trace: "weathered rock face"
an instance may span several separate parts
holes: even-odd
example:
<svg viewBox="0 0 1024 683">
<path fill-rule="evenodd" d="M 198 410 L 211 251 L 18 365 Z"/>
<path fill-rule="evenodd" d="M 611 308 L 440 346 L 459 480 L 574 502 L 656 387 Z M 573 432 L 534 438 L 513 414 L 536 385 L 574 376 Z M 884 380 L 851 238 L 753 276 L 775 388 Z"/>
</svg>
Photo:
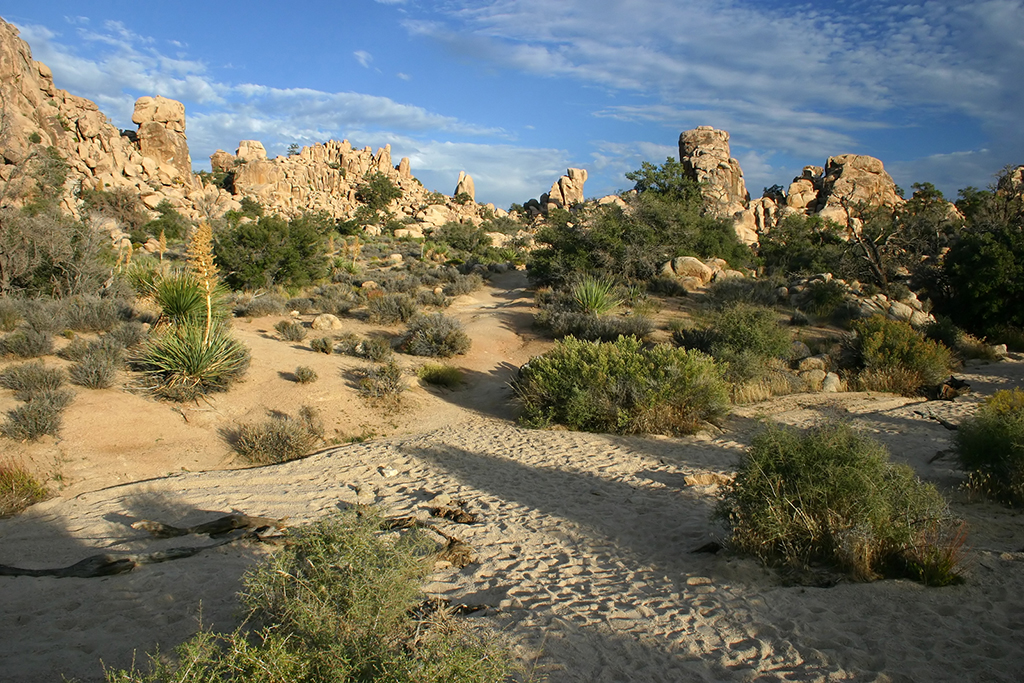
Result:
<svg viewBox="0 0 1024 683">
<path fill-rule="evenodd" d="M 179 176 L 187 177 L 192 175 L 191 160 L 185 133 L 185 109 L 182 103 L 158 96 L 158 97 L 143 97 L 137 100 L 132 120 L 139 125 L 137 136 L 142 155 L 158 162 L 158 172 L 167 185 Z"/>
<path fill-rule="evenodd" d="M 817 215 L 845 225 L 850 217 L 849 210 L 857 206 L 878 207 L 884 206 L 893 207 L 905 201 L 897 195 L 895 183 L 885 170 L 881 161 L 869 156 L 847 154 L 829 158 L 825 167 L 821 183 L 822 187 L 818 199 Z"/>
<path fill-rule="evenodd" d="M 747 208 L 749 199 L 739 162 L 731 157 L 728 132 L 714 129 L 710 126 L 699 126 L 698 128 L 681 133 L 679 139 L 679 156 L 685 170 L 693 179 L 704 185 L 702 190 L 709 209 L 715 216 L 730 217 Z"/>
<path fill-rule="evenodd" d="M 545 212 L 555 208 L 570 208 L 584 201 L 584 184 L 587 180 L 588 174 L 586 170 L 575 168 L 568 168 L 567 173 L 554 182 L 549 192 L 541 196 L 539 203 L 541 210 Z"/>
<path fill-rule="evenodd" d="M 472 177 L 467 174 L 463 171 L 460 171 L 459 178 L 455 190 L 454 195 L 458 195 L 463 194 L 468 195 L 471 199 L 475 201 L 475 185 Z"/>
</svg>

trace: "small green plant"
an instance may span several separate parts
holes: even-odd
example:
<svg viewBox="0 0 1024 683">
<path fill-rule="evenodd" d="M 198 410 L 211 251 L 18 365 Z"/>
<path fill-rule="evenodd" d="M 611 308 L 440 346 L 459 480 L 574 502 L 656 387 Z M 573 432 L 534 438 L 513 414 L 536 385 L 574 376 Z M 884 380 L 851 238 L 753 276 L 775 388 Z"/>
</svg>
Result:
<svg viewBox="0 0 1024 683">
<path fill-rule="evenodd" d="M 46 435 L 57 436 L 62 426 L 63 411 L 70 403 L 73 398 L 73 393 L 66 389 L 57 389 L 38 393 L 27 403 L 8 411 L 6 421 L 0 425 L 0 434 L 19 441 L 34 441 Z"/>
<path fill-rule="evenodd" d="M 406 387 L 405 383 L 402 377 L 402 370 L 393 360 L 366 370 L 358 385 L 359 392 L 366 398 L 374 400 L 397 401 Z"/>
<path fill-rule="evenodd" d="M 922 386 L 938 384 L 947 376 L 953 364 L 953 359 L 950 350 L 941 344 L 928 339 L 908 323 L 889 319 L 878 315 L 854 323 L 853 328 L 856 334 L 851 343 L 858 364 L 862 369 L 857 381 L 865 390 L 888 391 L 909 396 L 915 395 Z"/>
<path fill-rule="evenodd" d="M 418 306 L 416 300 L 408 294 L 400 292 L 386 293 L 381 296 L 372 298 L 367 303 L 369 322 L 377 324 L 390 325 L 411 320 L 418 313 Z"/>
<path fill-rule="evenodd" d="M 310 344 L 310 348 L 315 352 L 331 355 L 334 351 L 334 340 L 330 337 L 320 337 L 311 340 Z"/>
<path fill-rule="evenodd" d="M 841 309 L 848 297 L 848 291 L 845 284 L 835 279 L 829 280 L 814 280 L 808 283 L 801 297 L 801 308 L 821 318 L 829 318 L 835 316 Z"/>
<path fill-rule="evenodd" d="M 17 514 L 28 507 L 47 498 L 49 493 L 44 485 L 23 466 L 10 460 L 7 459 L 0 461 L 0 518 L 7 517 Z"/>
<path fill-rule="evenodd" d="M 248 369 L 250 358 L 249 349 L 232 337 L 226 327 L 220 324 L 213 327 L 209 339 L 204 342 L 205 329 L 200 322 L 167 327 L 161 334 L 151 336 L 137 354 L 133 362 L 136 368 L 153 379 L 155 391 L 163 397 L 178 401 L 192 400 L 202 394 L 226 389 L 232 383 L 240 379 Z"/>
<path fill-rule="evenodd" d="M 419 379 L 425 383 L 450 389 L 454 389 L 461 385 L 464 381 L 463 372 L 460 368 L 442 364 L 428 363 L 420 368 L 417 372 Z"/>
<path fill-rule="evenodd" d="M 167 274 L 158 279 L 154 285 L 153 298 L 161 310 L 163 318 L 173 323 L 182 323 L 192 320 L 200 320 L 204 318 L 206 307 L 206 299 L 204 290 L 197 278 L 191 272 L 184 271 Z"/>
<path fill-rule="evenodd" d="M 968 487 L 991 496 L 1010 505 L 1024 506 L 1024 389 L 996 391 L 978 410 L 974 417 L 961 422 L 954 436 L 954 444 L 961 465 L 968 475 Z"/>
<path fill-rule="evenodd" d="M 59 389 L 63 385 L 66 378 L 64 371 L 58 368 L 47 368 L 42 361 L 19 364 L 10 366 L 0 372 L 0 387 L 12 390 L 19 401 L 30 401 L 39 394 Z"/>
<path fill-rule="evenodd" d="M 460 322 L 441 313 L 435 313 L 422 316 L 410 323 L 402 343 L 402 349 L 411 355 L 447 358 L 459 354 L 467 353 L 471 345 L 471 341 Z"/>
<path fill-rule="evenodd" d="M 22 358 L 35 358 L 53 353 L 53 340 L 50 333 L 39 331 L 30 327 L 25 327 L 6 335 L 0 343 L 0 352 Z"/>
<path fill-rule="evenodd" d="M 615 296 L 615 284 L 609 281 L 590 276 L 585 276 L 570 286 L 570 295 L 577 311 L 585 314 L 602 315 L 610 312 L 622 304 L 622 300 Z"/>
<path fill-rule="evenodd" d="M 318 377 L 317 373 L 311 368 L 307 366 L 298 366 L 294 373 L 296 382 L 300 384 L 308 384 L 317 381 Z"/>
<path fill-rule="evenodd" d="M 286 415 L 276 414 L 261 423 L 244 425 L 239 428 L 233 446 L 236 452 L 247 461 L 256 464 L 267 464 L 284 462 L 307 456 L 322 439 L 324 434 L 323 424 L 317 411 L 309 406 L 302 406 L 296 419 Z"/>
<path fill-rule="evenodd" d="M 614 342 L 587 342 L 568 337 L 556 343 L 551 351 L 530 361 L 520 372 L 512 387 L 522 408 L 521 422 L 529 426 L 541 427 L 553 424 L 561 424 L 573 429 L 596 432 L 689 434 L 724 416 L 728 410 L 728 391 L 721 368 L 707 354 L 662 345 L 646 348 L 637 338 L 621 337 Z"/>
<path fill-rule="evenodd" d="M 307 335 L 306 328 L 299 322 L 288 320 L 282 320 L 275 324 L 275 329 L 281 336 L 283 340 L 293 342 L 299 342 L 305 339 Z"/>
<path fill-rule="evenodd" d="M 942 557 L 948 555 L 933 543 L 925 549 L 921 546 L 936 529 L 949 529 L 952 523 L 944 500 L 932 485 L 920 481 L 908 466 L 892 464 L 884 445 L 855 431 L 848 423 L 828 422 L 804 432 L 772 425 L 756 437 L 744 456 L 735 479 L 715 512 L 730 527 L 730 543 L 737 550 L 757 556 L 764 562 L 802 569 L 817 562 L 864 580 L 903 574 L 941 584 L 956 582 L 961 568 L 954 566 L 939 572 Z"/>
</svg>

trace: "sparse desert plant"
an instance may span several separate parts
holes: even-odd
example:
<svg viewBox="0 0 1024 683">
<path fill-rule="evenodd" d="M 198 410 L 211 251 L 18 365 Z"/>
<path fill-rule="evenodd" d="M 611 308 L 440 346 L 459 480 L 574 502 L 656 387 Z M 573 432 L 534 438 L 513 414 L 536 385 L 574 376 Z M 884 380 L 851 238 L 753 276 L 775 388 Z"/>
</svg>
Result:
<svg viewBox="0 0 1024 683">
<path fill-rule="evenodd" d="M 850 342 L 858 366 L 862 368 L 857 382 L 866 390 L 887 391 L 912 396 L 923 386 L 937 384 L 947 376 L 953 364 L 953 359 L 950 350 L 941 344 L 925 338 L 923 334 L 906 322 L 891 320 L 879 315 L 853 323 L 856 335 Z"/>
<path fill-rule="evenodd" d="M 296 297 L 289 299 L 285 304 L 286 311 L 296 311 L 300 314 L 303 315 L 311 313 L 314 309 L 314 303 L 312 299 L 305 297 Z"/>
<path fill-rule="evenodd" d="M 267 464 L 284 462 L 307 456 L 323 437 L 323 424 L 316 410 L 309 406 L 302 406 L 296 419 L 287 415 L 277 414 L 260 423 L 242 425 L 238 430 L 233 446 L 237 453 L 249 462 L 256 464 Z"/>
<path fill-rule="evenodd" d="M 573 311 L 555 310 L 544 310 L 536 317 L 537 324 L 550 330 L 551 335 L 556 338 L 571 336 L 581 340 L 612 342 L 620 336 L 633 336 L 644 340 L 654 331 L 654 326 L 650 319 L 642 315 L 601 315 Z"/>
<path fill-rule="evenodd" d="M 409 326 L 402 342 L 402 349 L 411 355 L 447 358 L 459 354 L 465 354 L 472 344 L 461 323 L 457 320 L 441 313 L 435 313 L 417 317 Z"/>
<path fill-rule="evenodd" d="M 315 352 L 331 355 L 334 351 L 334 342 L 333 338 L 324 336 L 310 340 L 310 348 Z"/>
<path fill-rule="evenodd" d="M 610 312 L 622 304 L 622 300 L 615 295 L 615 286 L 613 282 L 592 276 L 585 276 L 570 285 L 569 292 L 575 308 L 578 312 L 600 316 Z"/>
<path fill-rule="evenodd" d="M 285 341 L 299 342 L 305 339 L 307 335 L 306 329 L 300 322 L 289 320 L 282 320 L 275 324 L 275 329 Z"/>
<path fill-rule="evenodd" d="M 405 390 L 406 386 L 402 376 L 402 370 L 394 360 L 386 363 L 367 369 L 358 385 L 359 392 L 366 398 L 374 400 L 394 401 L 400 398 L 401 393 Z"/>
<path fill-rule="evenodd" d="M 45 366 L 42 361 L 19 364 L 10 366 L 0 372 L 0 387 L 12 390 L 18 400 L 29 401 L 38 394 L 56 390 L 63 386 L 66 378 L 64 371 L 58 368 L 50 368 Z"/>
<path fill-rule="evenodd" d="M 178 401 L 191 400 L 202 394 L 223 390 L 243 376 L 248 368 L 250 359 L 249 351 L 243 344 L 233 338 L 226 327 L 220 324 L 213 327 L 208 341 L 204 343 L 204 328 L 200 322 L 173 326 L 149 338 L 134 358 L 133 365 L 153 380 L 155 391 L 163 397 Z"/>
<path fill-rule="evenodd" d="M 709 284 L 705 290 L 705 295 L 715 308 L 725 308 L 742 303 L 758 306 L 772 307 L 779 301 L 778 289 L 782 285 L 781 281 L 773 279 L 740 278 L 735 277 L 718 280 Z"/>
<path fill-rule="evenodd" d="M 21 301 L 21 314 L 26 327 L 39 333 L 52 334 L 61 334 L 66 328 L 65 308 L 62 299 L 38 298 L 35 299 L 25 299 Z"/>
<path fill-rule="evenodd" d="M 957 582 L 960 567 L 947 568 L 940 576 L 936 566 L 920 566 L 931 557 L 939 561 L 943 553 L 933 554 L 919 546 L 934 529 L 949 529 L 952 523 L 944 500 L 932 485 L 920 481 L 908 466 L 893 464 L 884 445 L 858 432 L 845 422 L 828 422 L 803 432 L 794 429 L 771 425 L 755 438 L 743 458 L 737 475 L 715 512 L 729 526 L 731 545 L 736 549 L 756 556 L 766 563 L 803 569 L 817 562 L 849 574 L 862 581 L 883 576 L 906 575 L 940 584 Z"/>
<path fill-rule="evenodd" d="M 1024 390 L 1015 387 L 1013 390 L 999 390 L 986 400 L 973 417 L 962 421 L 954 436 L 954 445 L 961 465 L 968 475 L 968 487 L 1015 506 L 1024 506 Z"/>
<path fill-rule="evenodd" d="M 522 409 L 521 421 L 530 426 L 540 427 L 559 423 L 573 429 L 596 432 L 689 434 L 724 416 L 728 410 L 728 389 L 723 377 L 723 369 L 709 356 L 698 351 L 678 349 L 663 345 L 646 348 L 637 338 L 621 337 L 614 342 L 587 342 L 568 337 L 556 343 L 551 351 L 530 361 L 511 384 Z"/>
<path fill-rule="evenodd" d="M 44 485 L 23 466 L 8 459 L 0 461 L 0 518 L 12 516 L 37 502 L 44 500 L 48 497 L 49 493 Z"/>
<path fill-rule="evenodd" d="M 447 365 L 432 363 L 428 363 L 423 366 L 417 371 L 417 375 L 421 381 L 431 385 L 444 387 L 450 389 L 455 389 L 464 382 L 463 371 L 459 368 Z"/>
<path fill-rule="evenodd" d="M 0 343 L 0 352 L 22 358 L 34 358 L 53 353 L 53 340 L 50 333 L 39 331 L 31 327 L 23 327 L 5 336 Z"/>
<path fill-rule="evenodd" d="M 479 289 L 483 286 L 484 282 L 483 276 L 478 273 L 472 273 L 464 275 L 455 274 L 444 287 L 444 294 L 449 297 L 455 297 L 471 293 Z"/>
<path fill-rule="evenodd" d="M 94 352 L 86 355 L 69 369 L 69 376 L 72 383 L 89 388 L 99 389 L 112 387 L 122 364 L 121 360 L 108 354 L 100 352 Z"/>
<path fill-rule="evenodd" d="M 390 340 L 382 337 L 368 337 L 355 346 L 355 355 L 365 358 L 374 362 L 381 363 L 389 361 L 394 356 L 394 350 Z"/>
<path fill-rule="evenodd" d="M 107 299 L 92 295 L 79 295 L 63 300 L 64 319 L 66 328 L 71 330 L 87 332 L 105 332 L 111 330 L 122 318 L 123 313 L 129 310 L 128 304 L 114 299 Z"/>
<path fill-rule="evenodd" d="M 0 297 L 0 331 L 10 332 L 14 330 L 23 319 L 18 302 L 6 297 Z"/>
<path fill-rule="evenodd" d="M 139 345 L 146 339 L 148 332 L 142 323 L 131 321 L 120 323 L 103 336 L 103 340 L 108 340 L 121 346 L 125 349 L 131 349 Z"/>
<path fill-rule="evenodd" d="M 377 324 L 390 325 L 411 320 L 418 313 L 418 307 L 415 299 L 403 292 L 394 292 L 370 299 L 367 304 L 370 322 Z"/>
<path fill-rule="evenodd" d="M 283 315 L 286 311 L 285 302 L 279 295 L 268 293 L 256 296 L 250 295 L 243 295 L 235 305 L 234 312 L 236 317 L 256 318 L 277 315 Z"/>
<path fill-rule="evenodd" d="M 41 392 L 33 396 L 29 402 L 8 411 L 6 421 L 0 425 L 0 434 L 19 441 L 34 441 L 45 435 L 58 436 L 62 423 L 63 412 L 73 398 L 73 393 L 67 389 L 55 389 Z"/>
<path fill-rule="evenodd" d="M 437 292 L 430 290 L 426 290 L 417 293 L 417 303 L 421 306 L 432 306 L 438 308 L 447 308 L 453 301 L 442 292 Z"/>
<path fill-rule="evenodd" d="M 300 384 L 308 384 L 317 381 L 318 377 L 317 373 L 311 368 L 307 366 L 298 366 L 294 373 L 296 382 Z"/>
</svg>

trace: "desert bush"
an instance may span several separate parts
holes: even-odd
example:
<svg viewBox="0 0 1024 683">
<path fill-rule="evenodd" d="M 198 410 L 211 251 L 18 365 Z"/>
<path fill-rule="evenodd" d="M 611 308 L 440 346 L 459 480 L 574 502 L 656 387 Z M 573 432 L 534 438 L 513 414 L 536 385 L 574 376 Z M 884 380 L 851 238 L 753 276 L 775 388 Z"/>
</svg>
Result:
<svg viewBox="0 0 1024 683">
<path fill-rule="evenodd" d="M 402 350 L 412 355 L 421 356 L 441 357 L 445 358 L 466 353 L 471 345 L 471 340 L 458 320 L 440 313 L 435 313 L 418 317 L 410 323 L 401 345 Z"/>
<path fill-rule="evenodd" d="M 160 215 L 156 218 L 151 220 L 142 225 L 141 229 L 144 234 L 158 237 L 163 233 L 167 240 L 178 240 L 184 238 L 191 227 L 189 222 L 167 199 L 160 201 L 154 210 Z"/>
<path fill-rule="evenodd" d="M 1015 222 L 988 224 L 979 222 L 974 229 L 965 232 L 953 244 L 943 260 L 945 281 L 951 293 L 945 308 L 956 323 L 979 335 L 993 333 L 999 326 L 1024 327 L 1024 250 L 1024 218 Z"/>
<path fill-rule="evenodd" d="M 431 239 L 459 251 L 479 254 L 492 244 L 484 229 L 469 223 L 448 222 L 441 226 L 432 233 Z"/>
<path fill-rule="evenodd" d="M 0 518 L 7 517 L 17 514 L 28 507 L 47 498 L 49 493 L 44 485 L 23 466 L 12 461 L 5 459 L 0 462 Z"/>
<path fill-rule="evenodd" d="M 6 297 L 0 297 L 0 331 L 9 332 L 14 330 L 23 319 L 18 302 Z"/>
<path fill-rule="evenodd" d="M 250 357 L 248 349 L 232 337 L 228 329 L 220 324 L 213 326 L 208 342 L 204 343 L 205 328 L 202 324 L 191 323 L 173 326 L 149 338 L 133 358 L 133 365 L 155 382 L 154 389 L 160 396 L 178 401 L 191 400 L 202 394 L 223 390 L 243 376 L 248 368 Z"/>
<path fill-rule="evenodd" d="M 714 308 L 726 308 L 741 303 L 759 306 L 770 307 L 778 303 L 779 297 L 777 291 L 782 284 L 782 280 L 770 279 L 742 278 L 727 278 L 712 282 L 705 290 L 705 295 Z"/>
<path fill-rule="evenodd" d="M 788 352 L 791 342 L 789 333 L 779 322 L 775 311 L 769 308 L 745 304 L 739 304 L 732 307 L 710 312 L 702 318 L 704 325 L 714 331 L 715 339 L 712 345 L 712 354 L 717 356 L 720 352 L 729 351 L 735 352 L 746 351 L 765 358 L 781 356 Z"/>
<path fill-rule="evenodd" d="M 706 423 L 724 417 L 728 408 L 728 392 L 721 368 L 706 354 L 659 345 L 648 349 L 636 338 L 621 337 L 614 342 L 588 342 L 568 337 L 556 343 L 551 351 L 528 362 L 512 385 L 522 409 L 521 422 L 530 426 L 564 425 L 574 429 L 596 432 L 685 434 L 694 432 Z"/>
<path fill-rule="evenodd" d="M 146 338 L 148 334 L 147 328 L 141 323 L 133 321 L 129 321 L 120 323 L 103 336 L 103 340 L 108 340 L 126 349 L 131 349 L 142 343 Z"/>
<path fill-rule="evenodd" d="M 919 563 L 942 559 L 943 551 L 934 538 L 935 529 L 950 529 L 950 520 L 944 500 L 932 485 L 919 481 L 908 466 L 890 463 L 886 446 L 863 435 L 846 423 L 830 422 L 803 432 L 772 425 L 756 437 L 742 459 L 735 481 L 728 488 L 715 514 L 729 525 L 731 546 L 740 551 L 754 555 L 765 562 L 801 569 L 818 562 L 866 581 L 881 576 L 907 575 L 941 584 L 954 582 L 959 578 L 955 566 L 943 574 L 934 566 L 923 566 Z M 922 552 L 919 546 L 931 536 L 936 553 Z"/>
<path fill-rule="evenodd" d="M 367 303 L 369 322 L 377 324 L 390 325 L 411 320 L 418 312 L 417 302 L 409 295 L 403 292 L 386 293 L 381 296 L 372 298 Z"/>
<path fill-rule="evenodd" d="M 312 223 L 296 219 L 289 222 L 277 216 L 264 216 L 253 222 L 241 223 L 220 234 L 215 249 L 216 259 L 229 286 L 236 290 L 253 290 L 279 285 L 290 287 L 304 287 L 326 276 L 328 263 L 325 251 L 324 238 Z"/>
<path fill-rule="evenodd" d="M 71 382 L 77 385 L 97 389 L 108 388 L 112 386 L 119 370 L 122 366 L 121 360 L 106 353 L 94 352 L 86 355 L 69 369 L 69 377 Z"/>
<path fill-rule="evenodd" d="M 0 434 L 19 441 L 34 441 L 45 435 L 58 436 L 62 423 L 63 412 L 73 398 L 73 393 L 67 389 L 45 390 L 36 394 L 26 403 L 8 411 L 6 421 L 0 425 Z"/>
<path fill-rule="evenodd" d="M 382 337 L 368 337 L 359 343 L 354 350 L 354 355 L 365 358 L 374 362 L 381 363 L 388 361 L 394 356 L 394 350 L 390 340 Z"/>
<path fill-rule="evenodd" d="M 455 297 L 471 293 L 481 288 L 484 283 L 484 277 L 476 272 L 464 275 L 456 273 L 455 275 L 449 276 L 449 280 L 443 289 L 445 296 L 451 297 Z"/>
<path fill-rule="evenodd" d="M 309 406 L 303 406 L 300 410 L 297 418 L 275 413 L 272 417 L 260 423 L 241 425 L 232 444 L 236 452 L 248 462 L 256 464 L 280 463 L 307 456 L 324 436 L 323 424 L 316 410 Z"/>
<path fill-rule="evenodd" d="M 49 332 L 42 332 L 30 327 L 23 327 L 5 336 L 0 344 L 0 350 L 3 354 L 7 354 L 22 358 L 34 358 L 53 353 L 53 341 Z"/>
<path fill-rule="evenodd" d="M 925 337 L 908 323 L 888 319 L 883 316 L 878 315 L 852 323 L 856 337 L 850 341 L 856 364 L 862 368 L 857 381 L 865 390 L 889 391 L 910 396 L 916 394 L 922 386 L 937 384 L 946 378 L 953 364 L 952 354 L 946 347 Z"/>
<path fill-rule="evenodd" d="M 848 293 L 847 288 L 843 283 L 834 279 L 829 280 L 814 280 L 808 283 L 801 295 L 801 308 L 821 318 L 830 318 L 837 314 L 847 300 Z"/>
<path fill-rule="evenodd" d="M 47 368 L 41 360 L 29 363 L 9 366 L 0 372 L 0 387 L 12 390 L 18 400 L 29 401 L 38 394 L 59 389 L 64 384 L 66 377 L 64 371 L 58 368 Z"/>
<path fill-rule="evenodd" d="M 633 336 L 644 340 L 653 332 L 654 326 L 650 319 L 641 315 L 600 315 L 580 312 L 548 309 L 540 312 L 534 321 L 542 327 L 546 327 L 555 338 L 570 336 L 587 341 L 614 341 L 620 336 Z"/>
<path fill-rule="evenodd" d="M 1009 504 L 1024 507 L 1024 390 L 1015 388 L 1011 390 L 1000 390 L 987 399 L 974 416 L 961 422 L 954 436 L 954 444 L 961 466 L 968 474 L 968 486 Z"/>
<path fill-rule="evenodd" d="M 120 322 L 126 315 L 130 314 L 130 308 L 127 303 L 111 299 L 107 299 L 92 295 L 79 295 L 65 299 L 61 302 L 64 310 L 64 326 L 69 330 L 88 332 L 105 332 L 110 330 Z"/>
<path fill-rule="evenodd" d="M 62 300 L 49 298 L 37 298 L 35 299 L 24 299 L 21 303 L 21 314 L 26 327 L 35 331 L 50 334 L 59 334 L 65 331 L 66 327 L 65 307 Z"/>
<path fill-rule="evenodd" d="M 240 317 L 255 318 L 278 315 L 283 315 L 286 311 L 284 300 L 278 294 L 269 293 L 257 296 L 253 295 L 243 297 L 235 304 L 234 315 Z"/>
<path fill-rule="evenodd" d="M 314 309 L 315 305 L 312 299 L 307 297 L 295 297 L 288 300 L 285 305 L 286 309 L 290 312 L 295 311 L 303 315 L 311 313 Z"/>
<path fill-rule="evenodd" d="M 451 305 L 452 300 L 446 296 L 443 292 L 436 292 L 429 290 L 418 292 L 416 301 L 419 306 L 430 306 L 438 308 L 446 308 Z"/>
<path fill-rule="evenodd" d="M 452 366 L 440 364 L 429 363 L 418 369 L 417 376 L 425 383 L 450 389 L 456 389 L 463 381 L 463 373 L 461 369 Z"/>
<path fill-rule="evenodd" d="M 335 284 L 317 288 L 313 300 L 315 307 L 323 313 L 329 313 L 338 316 L 343 316 L 349 313 L 356 305 L 356 298 L 352 291 L 351 287 L 345 287 Z"/>
<path fill-rule="evenodd" d="M 299 322 L 288 320 L 281 320 L 273 326 L 283 340 L 293 342 L 299 342 L 305 339 L 307 335 L 307 329 Z"/>
<path fill-rule="evenodd" d="M 80 193 L 80 198 L 86 210 L 114 219 L 132 231 L 139 229 L 147 220 L 139 195 L 134 189 L 122 188 L 116 188 L 109 190 L 92 190 L 83 187 Z"/>
<path fill-rule="evenodd" d="M 310 347 L 313 351 L 329 355 L 334 352 L 334 340 L 330 337 L 320 337 L 311 340 Z"/>
<path fill-rule="evenodd" d="M 358 384 L 359 391 L 365 398 L 377 400 L 397 400 L 406 387 L 402 377 L 401 368 L 393 360 L 366 370 L 363 377 Z"/>
<path fill-rule="evenodd" d="M 307 384 L 315 382 L 318 378 L 317 373 L 311 368 L 307 366 L 298 366 L 294 373 L 296 382 L 302 384 Z"/>
</svg>

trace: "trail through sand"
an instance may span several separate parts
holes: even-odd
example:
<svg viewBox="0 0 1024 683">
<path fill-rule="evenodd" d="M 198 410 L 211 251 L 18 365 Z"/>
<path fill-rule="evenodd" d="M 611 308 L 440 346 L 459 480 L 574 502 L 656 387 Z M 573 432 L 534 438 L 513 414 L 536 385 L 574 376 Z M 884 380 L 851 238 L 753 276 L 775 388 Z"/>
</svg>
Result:
<svg viewBox="0 0 1024 683">
<path fill-rule="evenodd" d="M 186 472 L 52 499 L 0 524 L 0 563 L 31 567 L 64 566 L 96 552 L 136 551 L 210 542 L 206 538 L 156 541 L 129 526 L 142 517 L 186 527 L 235 509 L 300 524 L 357 502 L 377 502 L 391 515 L 424 514 L 439 495 L 462 501 L 481 519 L 474 525 L 443 522 L 441 529 L 472 545 L 477 561 L 461 569 L 439 565 L 426 592 L 489 608 L 466 618 L 480 626 L 500 630 L 538 681 L 1016 681 L 1024 670 L 1024 533 L 1019 515 L 990 503 L 969 501 L 955 489 L 960 478 L 950 457 L 935 455 L 949 446 L 949 431 L 928 417 L 929 410 L 954 422 L 970 411 L 978 396 L 952 403 L 921 402 L 880 394 L 796 395 L 737 409 L 724 432 L 679 439 L 628 437 L 520 429 L 511 422 L 505 378 L 545 343 L 523 335 L 529 302 L 511 277 L 510 284 L 459 302 L 454 309 L 474 338 L 474 352 L 459 362 L 471 373 L 468 387 L 445 395 L 418 389 L 409 415 L 385 438 L 330 448 L 303 460 L 257 469 Z M 830 588 L 787 586 L 752 560 L 693 551 L 723 534 L 708 518 L 716 500 L 716 486 L 687 486 L 686 475 L 730 472 L 763 417 L 804 426 L 834 411 L 845 411 L 864 429 L 885 441 L 895 456 L 941 487 L 970 526 L 974 562 L 966 585 L 936 589 L 905 581 L 842 583 Z M 141 568 L 129 574 L 96 579 L 0 577 L 3 594 L 0 628 L 0 681 L 57 681 L 61 672 L 87 682 L 103 678 L 99 661 L 122 668 L 158 645 L 166 652 L 195 632 L 198 618 L 213 629 L 231 629 L 237 622 L 239 576 L 267 550 L 260 546 L 227 545 L 190 558 Z M 1021 386 L 1024 362 L 1013 360 L 964 372 L 981 396 L 999 387 Z"/>
</svg>

